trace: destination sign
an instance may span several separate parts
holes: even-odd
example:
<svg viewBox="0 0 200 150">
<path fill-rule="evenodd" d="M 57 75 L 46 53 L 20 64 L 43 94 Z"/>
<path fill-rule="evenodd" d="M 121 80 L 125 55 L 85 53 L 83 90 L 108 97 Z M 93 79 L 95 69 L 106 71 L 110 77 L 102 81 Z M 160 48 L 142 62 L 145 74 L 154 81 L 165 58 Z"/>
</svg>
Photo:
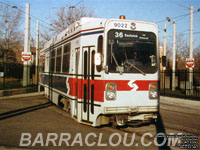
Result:
<svg viewBox="0 0 200 150">
<path fill-rule="evenodd" d="M 155 34 L 148 32 L 135 31 L 119 30 L 111 30 L 110 32 L 109 30 L 108 37 L 111 39 L 125 39 L 129 40 L 127 39 L 132 40 L 130 39 L 135 40 L 142 40 L 155 41 Z"/>
</svg>

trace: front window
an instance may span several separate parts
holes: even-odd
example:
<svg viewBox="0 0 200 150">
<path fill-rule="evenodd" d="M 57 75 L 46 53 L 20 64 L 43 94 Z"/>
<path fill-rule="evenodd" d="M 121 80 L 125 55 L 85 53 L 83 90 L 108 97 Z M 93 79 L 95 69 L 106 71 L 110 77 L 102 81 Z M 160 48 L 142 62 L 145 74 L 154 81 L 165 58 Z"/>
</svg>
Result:
<svg viewBox="0 0 200 150">
<path fill-rule="evenodd" d="M 158 66 L 157 62 L 156 45 L 156 37 L 154 33 L 148 32 L 135 31 L 115 30 L 110 30 L 108 33 L 108 44 L 107 59 L 107 63 L 109 72 L 113 72 L 128 73 L 140 73 L 145 75 L 147 73 L 155 73 L 157 70 L 157 66 Z"/>
</svg>

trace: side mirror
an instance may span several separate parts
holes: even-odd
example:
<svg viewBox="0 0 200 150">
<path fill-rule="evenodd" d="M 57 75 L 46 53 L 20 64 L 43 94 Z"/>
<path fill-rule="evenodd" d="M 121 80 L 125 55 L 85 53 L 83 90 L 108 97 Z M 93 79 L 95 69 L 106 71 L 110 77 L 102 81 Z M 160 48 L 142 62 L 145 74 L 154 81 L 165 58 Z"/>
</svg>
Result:
<svg viewBox="0 0 200 150">
<path fill-rule="evenodd" d="M 162 56 L 162 66 L 165 67 L 166 67 L 166 56 Z"/>
<path fill-rule="evenodd" d="M 151 66 L 155 66 L 156 64 L 156 62 L 155 55 L 151 55 L 153 56 L 150 56 L 151 62 Z"/>
<path fill-rule="evenodd" d="M 101 66 L 101 54 L 99 53 L 95 53 L 95 65 L 99 66 L 100 64 Z"/>
</svg>

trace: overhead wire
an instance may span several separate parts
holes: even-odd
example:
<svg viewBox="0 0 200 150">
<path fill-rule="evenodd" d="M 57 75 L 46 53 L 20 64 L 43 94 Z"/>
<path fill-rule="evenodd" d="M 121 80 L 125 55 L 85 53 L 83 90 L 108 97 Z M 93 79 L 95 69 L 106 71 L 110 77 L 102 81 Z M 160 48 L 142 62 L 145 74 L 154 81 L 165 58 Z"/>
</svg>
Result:
<svg viewBox="0 0 200 150">
<path fill-rule="evenodd" d="M 184 32 L 188 32 L 190 30 L 185 31 L 187 30 L 180 32 L 182 36 L 189 36 L 191 34 L 189 33 L 181 33 Z M 198 32 L 193 32 L 193 34 L 200 34 L 200 31 L 196 31 Z M 168 37 L 173 37 L 173 35 L 167 35 L 169 36 L 165 36 Z M 159 37 L 162 38 L 164 38 L 164 36 Z M 178 35 L 178 34 L 177 33 L 177 35 Z"/>
<path fill-rule="evenodd" d="M 188 14 L 185 14 L 177 16 L 170 18 L 171 20 L 178 19 L 174 21 L 176 21 L 176 23 L 180 21 L 186 17 L 190 15 L 190 13 L 186 13 Z M 171 22 L 168 27 L 168 30 L 172 30 L 170 29 L 173 24 L 172 22 Z M 200 32 L 193 32 L 193 34 L 200 34 Z M 158 23 L 166 21 L 167 20 L 162 20 L 158 22 L 156 23 Z M 186 36 L 190 34 L 190 33 L 185 34 L 187 33 L 181 35 Z M 197 10 L 192 13 L 195 14 L 199 11 Z M 188 29 L 184 31 L 181 32 L 189 31 L 189 29 Z M 168 36 L 166 37 L 172 37 L 172 35 Z"/>
<path fill-rule="evenodd" d="M 53 25 L 48 23 L 45 21 L 35 16 L 30 14 L 30 21 L 36 25 L 37 20 L 40 21 L 40 26 L 44 28 L 48 28 L 53 27 Z M 2 4 L 14 9 L 17 9 L 25 14 L 27 14 L 25 13 L 27 12 L 22 9 L 20 8 L 23 8 L 16 5 L 11 5 L 7 3 L 0 1 L 0 4 Z M 35 34 L 34 27 L 36 31 L 36 26 L 32 26 L 30 31 L 31 33 L 31 38 L 33 38 Z"/>
<path fill-rule="evenodd" d="M 0 3 L 8 6 L 12 8 L 17 9 L 21 11 L 25 14 L 27 13 L 22 9 L 18 7 L 20 6 L 12 5 L 11 5 L 7 3 L 0 1 Z M 34 19 L 38 20 L 43 23 L 49 26 L 53 26 L 54 25 L 50 24 L 47 22 L 35 16 L 30 14 L 30 18 L 31 17 Z M 47 26 L 46 25 L 46 27 L 47 27 Z"/>
<path fill-rule="evenodd" d="M 181 7 L 189 10 L 190 8 L 186 6 L 175 1 L 173 1 L 173 3 Z"/>
<path fill-rule="evenodd" d="M 178 18 L 185 17 L 190 15 L 190 13 L 187 13 L 185 14 L 173 17 L 170 17 L 171 20 L 177 19 Z M 167 19 L 162 19 L 164 20 L 156 21 L 157 24 L 163 22 L 167 21 L 165 20 Z M 198 11 L 197 10 L 192 13 L 194 14 L 198 12 Z"/>
<path fill-rule="evenodd" d="M 61 8 L 65 7 L 65 8 L 70 6 L 70 3 L 73 3 L 71 2 L 75 0 L 70 0 L 72 1 L 68 2 L 66 6 L 58 7 L 51 7 L 54 9 Z"/>
<path fill-rule="evenodd" d="M 47 27 L 46 25 L 48 25 L 48 27 L 50 27 L 54 26 L 53 25 L 35 16 L 30 14 L 30 18 L 31 17 L 35 19 L 34 21 L 32 20 L 30 21 L 33 21 L 36 25 L 36 20 L 40 20 L 39 21 L 43 23 L 44 24 L 40 24 L 41 26 L 46 27 Z M 26 12 L 20 8 L 22 8 L 23 7 L 15 5 L 11 5 L 7 3 L 0 1 L 0 3 L 8 6 L 12 8 L 18 9 L 26 14 Z M 177 16 L 169 18 L 172 20 L 179 18 L 180 19 L 176 20 L 177 22 L 181 20 L 187 16 L 191 15 L 189 14 L 191 13 L 187 13 L 185 14 L 184 14 Z M 81 0 L 74 5 L 75 6 L 77 6 L 85 0 Z M 166 20 L 161 20 L 156 22 L 157 24 L 163 22 L 167 20 L 165 19 Z M 66 5 L 70 5 L 74 0 L 72 0 Z M 200 32 L 195 32 L 192 34 L 200 34 Z M 199 11 L 195 11 L 193 12 L 194 14 L 198 12 Z M 186 35 L 190 35 L 188 34 L 183 34 Z M 172 25 L 171 23 L 170 26 Z M 171 36 L 166 36 L 169 37 Z M 186 8 L 185 6 L 184 8 Z"/>
<path fill-rule="evenodd" d="M 80 0 L 79 2 L 74 5 L 75 6 L 77 6 L 85 0 Z"/>
</svg>

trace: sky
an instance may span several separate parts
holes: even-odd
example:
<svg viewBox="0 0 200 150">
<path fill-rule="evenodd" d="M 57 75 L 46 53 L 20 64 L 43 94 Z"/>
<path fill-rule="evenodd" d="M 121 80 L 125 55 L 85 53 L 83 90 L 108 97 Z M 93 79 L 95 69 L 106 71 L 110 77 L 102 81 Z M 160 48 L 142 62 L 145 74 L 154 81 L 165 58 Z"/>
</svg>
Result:
<svg viewBox="0 0 200 150">
<path fill-rule="evenodd" d="M 119 18 L 120 15 L 125 15 L 127 19 L 147 21 L 157 23 L 159 27 L 159 38 L 162 44 L 163 38 L 163 33 L 164 23 L 167 23 L 167 42 L 172 41 L 173 27 L 172 22 L 167 22 L 166 17 L 170 17 L 172 21 L 176 21 L 177 34 L 183 33 L 185 39 L 189 42 L 189 37 L 190 17 L 189 12 L 190 14 L 190 6 L 194 6 L 194 24 L 193 28 L 194 36 L 194 46 L 200 45 L 200 12 L 197 12 L 198 9 L 200 9 L 200 0 L 0 0 L 0 4 L 2 4 L 1 2 L 14 6 L 13 5 L 17 6 L 25 11 L 25 7 L 26 3 L 30 3 L 31 25 L 31 35 L 35 35 L 36 21 L 38 18 L 40 22 L 40 28 L 47 27 L 51 17 L 52 19 L 54 15 L 59 8 L 64 7 L 74 6 L 78 7 L 83 5 L 94 12 L 94 16 L 100 18 Z"/>
</svg>

